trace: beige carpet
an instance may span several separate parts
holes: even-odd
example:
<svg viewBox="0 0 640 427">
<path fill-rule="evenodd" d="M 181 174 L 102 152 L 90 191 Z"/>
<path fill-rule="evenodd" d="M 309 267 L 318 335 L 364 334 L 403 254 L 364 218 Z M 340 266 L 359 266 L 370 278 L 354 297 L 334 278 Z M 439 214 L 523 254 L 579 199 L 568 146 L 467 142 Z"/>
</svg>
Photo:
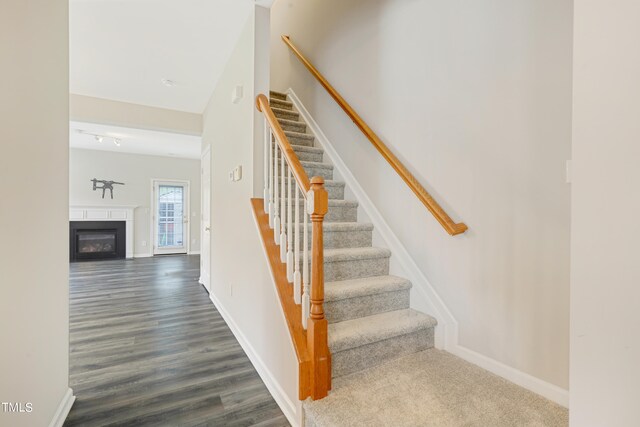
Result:
<svg viewBox="0 0 640 427">
<path fill-rule="evenodd" d="M 508 427 L 521 426 L 568 426 L 568 410 L 446 352 L 431 349 L 404 357 L 372 369 L 334 379 L 333 390 L 327 398 L 313 402 L 309 400 L 305 402 L 306 427 L 353 426 L 436 426 L 440 427 L 459 426 Z"/>
</svg>

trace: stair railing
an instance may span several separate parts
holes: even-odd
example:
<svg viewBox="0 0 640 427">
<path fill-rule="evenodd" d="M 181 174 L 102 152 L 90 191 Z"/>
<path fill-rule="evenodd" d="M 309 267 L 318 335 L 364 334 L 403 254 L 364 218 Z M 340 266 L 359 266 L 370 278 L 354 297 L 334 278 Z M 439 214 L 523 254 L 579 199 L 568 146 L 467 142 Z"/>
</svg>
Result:
<svg viewBox="0 0 640 427">
<path fill-rule="evenodd" d="M 448 234 L 453 235 L 464 233 L 468 228 L 464 223 L 455 223 L 449 216 L 412 174 L 368 125 L 326 79 L 296 47 L 291 41 L 289 36 L 282 35 L 282 40 L 326 90 L 351 119 L 383 157 L 399 175 L 445 230 Z"/>
<path fill-rule="evenodd" d="M 328 323 L 324 313 L 324 282 L 323 221 L 328 209 L 328 194 L 324 187 L 324 178 L 317 176 L 309 179 L 270 106 L 266 95 L 260 94 L 256 99 L 257 109 L 263 113 L 265 126 L 264 143 L 264 212 L 269 215 L 269 224 L 273 229 L 275 242 L 280 248 L 280 261 L 286 264 L 286 277 L 293 287 L 294 303 L 302 306 L 300 322 L 306 334 L 306 347 L 310 364 L 308 383 L 308 394 L 313 399 L 319 399 L 326 396 L 331 387 L 331 358 L 328 347 Z M 308 239 L 308 216 L 311 220 L 311 246 Z M 300 391 L 301 400 L 305 398 L 306 391 Z M 309 263 L 312 269 L 309 275 Z M 301 390 L 307 388 L 301 385 Z M 308 374 L 301 372 L 301 376 Z"/>
</svg>

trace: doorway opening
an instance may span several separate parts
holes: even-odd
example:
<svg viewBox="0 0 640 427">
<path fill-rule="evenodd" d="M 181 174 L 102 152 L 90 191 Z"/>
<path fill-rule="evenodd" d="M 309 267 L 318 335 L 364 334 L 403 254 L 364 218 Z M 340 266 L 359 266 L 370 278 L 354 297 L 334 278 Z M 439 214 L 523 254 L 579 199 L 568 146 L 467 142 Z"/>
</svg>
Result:
<svg viewBox="0 0 640 427">
<path fill-rule="evenodd" d="M 190 216 L 189 209 L 189 181 L 163 180 L 152 180 L 153 192 L 152 190 L 153 204 L 152 221 L 153 255 L 184 254 L 189 253 L 189 220 Z"/>
</svg>

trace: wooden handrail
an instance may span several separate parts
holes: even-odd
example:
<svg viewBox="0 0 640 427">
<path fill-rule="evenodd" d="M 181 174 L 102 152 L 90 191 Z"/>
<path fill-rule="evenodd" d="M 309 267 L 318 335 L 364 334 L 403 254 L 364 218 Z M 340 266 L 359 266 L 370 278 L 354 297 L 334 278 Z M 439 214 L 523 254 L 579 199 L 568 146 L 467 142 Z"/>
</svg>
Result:
<svg viewBox="0 0 640 427">
<path fill-rule="evenodd" d="M 295 154 L 285 134 L 269 104 L 267 97 L 263 94 L 259 94 L 256 99 L 256 108 L 263 113 L 270 127 L 275 138 L 284 154 L 286 160 L 289 165 L 294 176 L 300 187 L 305 198 L 311 187 L 310 180 L 298 158 Z"/>
<path fill-rule="evenodd" d="M 289 36 L 282 35 L 282 39 L 298 58 L 352 120 L 355 124 L 364 134 L 383 157 L 400 176 L 419 199 L 448 233 L 452 236 L 463 233 L 469 228 L 463 223 L 455 223 L 449 216 L 418 181 L 415 177 L 402 163 L 358 114 L 324 77 L 305 57 L 290 40 Z"/>
<path fill-rule="evenodd" d="M 324 178 L 317 176 L 309 178 L 288 140 L 265 95 L 261 94 L 256 97 L 256 108 L 262 112 L 269 127 L 295 180 L 305 199 L 305 205 L 311 218 L 312 226 L 310 313 L 306 321 L 307 327 L 305 332 L 302 323 L 302 318 L 292 296 L 283 290 L 283 282 L 287 282 L 285 288 L 289 290 L 293 289 L 287 278 L 287 272 L 283 271 L 281 259 L 273 249 L 276 245 L 263 229 L 270 227 L 268 216 L 263 204 L 268 203 L 266 193 L 262 207 L 252 201 L 258 208 L 253 210 L 261 229 L 273 274 L 298 358 L 299 368 L 299 398 L 303 400 L 310 397 L 314 400 L 326 397 L 331 387 L 331 356 L 328 346 L 328 322 L 324 313 L 324 284 L 323 221 L 328 209 L 328 194 L 324 186 Z M 287 240 L 280 239 L 280 250 L 287 247 Z M 271 142 L 267 136 L 268 148 L 264 155 L 270 156 Z"/>
</svg>

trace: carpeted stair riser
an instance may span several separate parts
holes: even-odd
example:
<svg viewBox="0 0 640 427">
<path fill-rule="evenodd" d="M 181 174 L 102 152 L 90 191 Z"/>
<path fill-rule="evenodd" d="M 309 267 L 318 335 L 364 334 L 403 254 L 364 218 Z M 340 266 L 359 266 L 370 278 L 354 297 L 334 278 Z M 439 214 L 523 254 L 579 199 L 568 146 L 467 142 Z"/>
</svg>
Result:
<svg viewBox="0 0 640 427">
<path fill-rule="evenodd" d="M 371 247 L 372 241 L 372 229 L 368 230 L 364 229 L 344 230 L 339 230 L 331 229 L 331 223 L 324 223 L 323 232 L 323 241 L 325 249 L 345 248 L 352 248 Z M 311 238 L 312 225 L 308 223 L 308 248 L 311 248 L 312 243 Z M 300 246 L 302 249 L 303 237 L 303 224 L 300 224 L 299 238 L 300 242 Z"/>
<path fill-rule="evenodd" d="M 352 231 L 328 231 L 323 233 L 323 238 L 324 248 L 330 249 L 341 248 L 351 248 L 370 247 L 372 240 L 372 231 L 358 230 Z M 311 248 L 311 241 L 309 241 L 309 248 Z"/>
<path fill-rule="evenodd" d="M 325 182 L 325 189 L 327 192 L 330 200 L 344 200 L 344 192 L 345 188 L 344 183 L 329 180 Z M 285 202 L 287 201 L 288 195 L 288 183 L 286 183 L 284 189 L 285 187 Z M 293 200 L 295 200 L 295 193 L 293 193 Z M 300 194 L 299 198 L 301 199 L 304 197 Z M 293 189 L 297 188 L 295 183 L 293 188 Z"/>
<path fill-rule="evenodd" d="M 427 328 L 399 336 L 379 341 L 369 344 L 339 352 L 332 352 L 332 377 L 336 377 L 351 374 L 375 366 L 382 364 L 400 357 L 430 348 L 434 346 L 434 328 Z"/>
<path fill-rule="evenodd" d="M 294 121 L 283 119 L 279 119 L 280 126 L 281 126 L 284 131 L 289 131 L 301 133 L 305 133 L 306 131 L 306 124 L 303 122 Z"/>
<path fill-rule="evenodd" d="M 328 193 L 328 198 L 331 200 L 344 200 L 344 194 L 345 188 L 344 183 L 336 183 L 339 185 L 328 185 L 325 181 L 325 189 Z"/>
<path fill-rule="evenodd" d="M 308 162 L 302 162 L 302 165 L 310 180 L 314 176 L 319 176 L 327 180 L 333 180 L 333 167 L 329 165 L 325 165 L 320 163 Z"/>
<path fill-rule="evenodd" d="M 324 301 L 325 314 L 329 323 L 334 323 L 401 309 L 409 308 L 410 300 L 410 289 L 401 289 L 396 291 L 373 294 L 333 301 Z"/>
<path fill-rule="evenodd" d="M 286 101 L 287 95 L 284 93 L 282 93 L 274 91 L 270 91 L 269 94 L 270 102 L 275 99 L 278 100 Z"/>
<path fill-rule="evenodd" d="M 324 267 L 324 275 L 325 281 L 338 281 L 384 275 L 388 274 L 389 270 L 389 258 L 384 259 L 365 259 L 342 261 L 329 261 L 325 258 Z M 309 259 L 309 267 L 311 272 L 311 259 Z M 302 271 L 302 260 L 301 262 L 300 271 Z"/>
<path fill-rule="evenodd" d="M 323 153 L 315 151 L 303 151 L 302 148 L 309 148 L 309 147 L 291 144 L 292 147 L 296 155 L 300 161 L 315 162 L 321 163 L 323 160 Z M 281 156 L 281 152 L 278 148 L 278 152 L 277 156 L 279 160 Z"/>
<path fill-rule="evenodd" d="M 336 281 L 367 277 L 387 275 L 389 272 L 389 257 L 362 259 L 348 260 L 342 260 L 330 261 L 325 258 L 324 269 L 324 275 L 325 281 Z"/>
<path fill-rule="evenodd" d="M 270 105 L 272 109 L 275 108 L 282 109 L 291 110 L 293 109 L 293 105 L 291 102 L 284 100 L 273 98 L 272 97 L 269 101 Z"/>
<path fill-rule="evenodd" d="M 278 108 L 272 108 L 272 110 L 277 119 L 285 119 L 289 120 L 298 121 L 299 119 L 299 113 L 291 110 L 289 110 Z"/>
<path fill-rule="evenodd" d="M 328 211 L 324 218 L 324 223 L 333 222 L 357 222 L 357 203 L 336 199 L 330 199 Z M 301 196 L 299 212 L 299 222 L 302 223 L 304 219 L 304 207 L 303 209 L 304 202 Z M 292 215 L 295 215 L 295 207 L 293 202 L 292 205 Z M 309 216 L 307 220 L 310 225 L 311 221 Z M 286 204 L 286 198 L 285 201 L 285 210 L 287 209 Z"/>
<path fill-rule="evenodd" d="M 314 145 L 315 138 L 313 135 L 301 133 L 293 131 L 285 131 L 285 135 L 286 135 L 289 142 L 292 146 L 295 145 L 311 147 L 315 146 Z"/>
</svg>

